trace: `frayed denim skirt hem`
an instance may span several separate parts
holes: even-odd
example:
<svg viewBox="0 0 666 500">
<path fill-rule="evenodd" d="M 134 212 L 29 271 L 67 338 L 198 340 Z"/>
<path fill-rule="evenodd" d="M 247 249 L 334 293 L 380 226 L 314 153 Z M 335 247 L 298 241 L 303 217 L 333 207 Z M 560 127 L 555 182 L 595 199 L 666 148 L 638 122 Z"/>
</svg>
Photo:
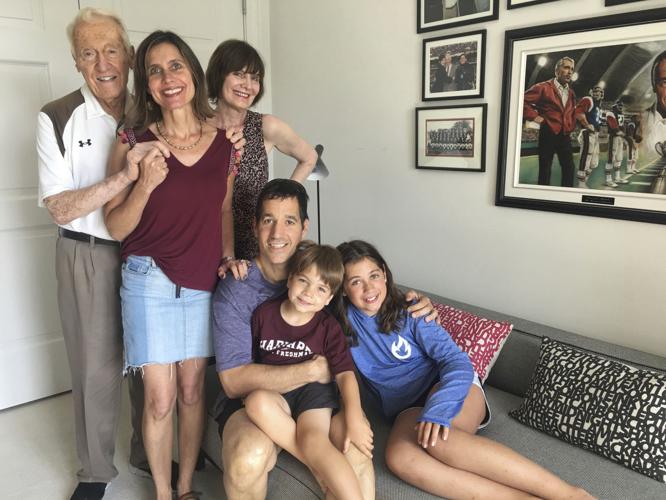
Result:
<svg viewBox="0 0 666 500">
<path fill-rule="evenodd" d="M 169 279 L 155 263 L 151 257 L 129 255 L 122 266 L 122 285 L 120 290 L 124 336 L 125 358 L 125 372 L 152 364 L 168 364 L 194 358 L 204 358 L 213 356 L 211 318 L 211 292 L 179 287 Z"/>
</svg>

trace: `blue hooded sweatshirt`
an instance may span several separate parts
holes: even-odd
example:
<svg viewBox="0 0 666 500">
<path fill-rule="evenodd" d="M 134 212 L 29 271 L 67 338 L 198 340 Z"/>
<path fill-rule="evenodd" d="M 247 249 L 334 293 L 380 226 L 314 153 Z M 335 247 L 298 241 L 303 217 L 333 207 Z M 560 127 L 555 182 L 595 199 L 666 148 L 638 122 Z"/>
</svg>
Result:
<svg viewBox="0 0 666 500">
<path fill-rule="evenodd" d="M 461 351 L 445 330 L 433 321 L 426 323 L 423 318 L 415 319 L 407 314 L 400 329 L 387 334 L 380 332 L 376 317 L 370 317 L 349 303 L 347 313 L 350 324 L 358 337 L 359 345 L 351 348 L 352 356 L 358 370 L 373 390 L 386 417 L 393 418 L 401 411 L 413 405 L 434 383 L 439 382 L 438 388 L 428 399 L 418 421 L 432 422 L 449 428 L 451 420 L 458 414 L 469 391 L 474 374 L 472 365 L 467 354 Z"/>
</svg>

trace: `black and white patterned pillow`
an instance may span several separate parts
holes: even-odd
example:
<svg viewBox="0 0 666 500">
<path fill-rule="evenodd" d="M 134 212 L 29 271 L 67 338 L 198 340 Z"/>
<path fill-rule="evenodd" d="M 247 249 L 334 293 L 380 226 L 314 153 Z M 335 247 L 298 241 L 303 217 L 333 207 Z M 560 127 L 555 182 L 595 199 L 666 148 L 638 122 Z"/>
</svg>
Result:
<svg viewBox="0 0 666 500">
<path fill-rule="evenodd" d="M 524 401 L 519 408 L 509 414 L 518 421 L 562 440 L 610 459 L 658 481 L 666 483 L 666 374 L 636 368 L 583 351 L 544 337 L 541 347 L 540 357 Z"/>
</svg>

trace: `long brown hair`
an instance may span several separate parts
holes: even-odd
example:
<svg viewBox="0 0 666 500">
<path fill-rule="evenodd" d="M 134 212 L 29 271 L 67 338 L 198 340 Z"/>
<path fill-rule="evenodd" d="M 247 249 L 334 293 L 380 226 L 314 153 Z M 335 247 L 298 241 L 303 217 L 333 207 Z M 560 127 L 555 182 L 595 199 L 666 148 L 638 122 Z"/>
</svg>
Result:
<svg viewBox="0 0 666 500">
<path fill-rule="evenodd" d="M 127 115 L 124 126 L 136 129 L 139 133 L 147 129 L 149 125 L 162 119 L 162 110 L 154 101 L 149 91 L 148 84 L 148 78 L 147 57 L 150 50 L 154 47 L 163 43 L 174 45 L 186 62 L 192 75 L 195 89 L 195 93 L 192 102 L 192 108 L 196 117 L 202 121 L 213 116 L 213 112 L 208 102 L 206 94 L 204 73 L 202 67 L 193 51 L 185 41 L 173 32 L 157 30 L 148 35 L 141 43 L 136 52 L 134 71 L 134 103 Z"/>
<path fill-rule="evenodd" d="M 374 246 L 362 240 L 354 240 L 337 245 L 337 249 L 341 254 L 343 265 L 352 264 L 367 258 L 385 271 L 387 294 L 376 317 L 380 332 L 387 334 L 400 329 L 404 324 L 406 313 L 406 301 L 404 293 L 398 288 L 394 281 L 391 270 L 385 260 Z M 338 292 L 334 300 L 332 309 L 346 334 L 352 338 L 353 345 L 357 345 L 357 338 L 347 318 L 347 308 L 349 304 L 349 299 Z"/>
</svg>

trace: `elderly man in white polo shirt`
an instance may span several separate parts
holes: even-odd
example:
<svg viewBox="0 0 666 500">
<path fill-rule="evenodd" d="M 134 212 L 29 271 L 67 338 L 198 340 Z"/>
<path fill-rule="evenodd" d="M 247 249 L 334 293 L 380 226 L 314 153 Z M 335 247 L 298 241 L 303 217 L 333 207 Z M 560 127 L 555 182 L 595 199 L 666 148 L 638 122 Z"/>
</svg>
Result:
<svg viewBox="0 0 666 500">
<path fill-rule="evenodd" d="M 44 106 L 38 117 L 37 144 L 39 163 L 39 203 L 47 209 L 59 228 L 56 252 L 56 269 L 59 307 L 72 380 L 77 449 L 81 465 L 78 475 L 79 483 L 72 496 L 72 500 L 102 499 L 107 484 L 118 474 L 113 459 L 120 404 L 123 350 L 118 289 L 120 284 L 119 244 L 111 238 L 104 224 L 101 206 L 139 177 L 139 160 L 150 150 L 157 147 L 167 156 L 169 149 L 157 142 L 141 144 L 129 153 L 125 169 L 106 179 L 106 164 L 118 123 L 123 117 L 128 100 L 127 83 L 133 52 L 121 20 L 110 12 L 86 7 L 80 11 L 67 30 L 76 67 L 86 83 L 78 90 Z"/>
</svg>

